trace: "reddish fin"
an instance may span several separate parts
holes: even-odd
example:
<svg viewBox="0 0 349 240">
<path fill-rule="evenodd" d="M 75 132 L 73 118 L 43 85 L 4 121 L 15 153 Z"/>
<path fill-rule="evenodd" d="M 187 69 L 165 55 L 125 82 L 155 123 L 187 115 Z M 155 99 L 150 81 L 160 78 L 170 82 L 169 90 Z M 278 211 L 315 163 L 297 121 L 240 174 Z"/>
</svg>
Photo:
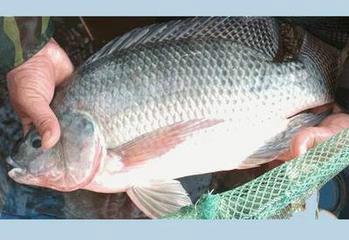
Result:
<svg viewBox="0 0 349 240">
<path fill-rule="evenodd" d="M 111 155 L 113 153 L 121 157 L 124 165 L 126 167 L 137 165 L 142 163 L 147 160 L 155 158 L 164 154 L 174 148 L 179 144 L 185 141 L 186 137 L 187 137 L 193 133 L 202 129 L 208 128 L 217 124 L 223 122 L 223 120 L 191 120 L 191 121 L 175 123 L 175 124 L 156 130 L 150 133 L 145 134 L 115 149 L 108 149 Z"/>
<path fill-rule="evenodd" d="M 155 218 L 159 218 L 175 212 L 181 208 L 185 206 L 192 205 L 192 202 L 187 192 L 179 181 L 175 180 L 167 180 L 165 181 L 156 181 L 152 182 L 147 186 L 134 186 L 130 188 L 126 191 L 128 195 L 137 207 L 143 211 L 148 217 Z"/>
</svg>

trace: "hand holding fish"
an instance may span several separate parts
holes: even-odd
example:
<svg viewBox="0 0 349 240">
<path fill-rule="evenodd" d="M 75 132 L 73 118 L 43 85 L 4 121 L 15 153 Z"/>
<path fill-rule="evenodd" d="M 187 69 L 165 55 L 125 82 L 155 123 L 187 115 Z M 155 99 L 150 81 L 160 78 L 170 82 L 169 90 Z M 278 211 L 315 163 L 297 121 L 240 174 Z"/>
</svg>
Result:
<svg viewBox="0 0 349 240">
<path fill-rule="evenodd" d="M 60 136 L 60 129 L 58 121 L 54 113 L 49 106 L 50 103 L 53 98 L 55 86 L 59 85 L 63 81 L 73 72 L 73 66 L 69 58 L 61 47 L 52 39 L 42 49 L 31 58 L 21 65 L 10 71 L 7 75 L 8 85 L 11 102 L 15 110 L 18 114 L 22 122 L 24 132 L 27 132 L 33 123 L 42 137 L 42 147 L 47 149 L 52 147 L 58 140 Z"/>
<path fill-rule="evenodd" d="M 309 149 L 314 147 L 318 144 L 325 141 L 329 138 L 335 135 L 341 131 L 349 127 L 349 115 L 341 112 L 339 108 L 335 106 L 333 114 L 324 119 L 319 125 L 315 127 L 311 127 L 300 130 L 293 138 L 290 146 L 290 150 L 285 154 L 282 155 L 281 159 L 285 161 L 286 160 L 290 160 L 305 153 Z"/>
<path fill-rule="evenodd" d="M 39 133 L 32 129 L 13 150 L 7 161 L 14 168 L 7 174 L 18 183 L 50 188 L 61 191 L 71 191 L 82 189 L 99 192 L 126 192 L 137 206 L 150 217 L 161 217 L 192 203 L 186 191 L 177 179 L 182 177 L 214 172 L 255 167 L 278 158 L 279 154 L 289 147 L 292 137 L 301 129 L 319 124 L 330 112 L 313 113 L 308 110 L 332 103 L 334 79 L 337 73 L 336 65 L 340 56 L 337 50 L 306 33 L 300 39 L 291 61 L 273 61 L 279 46 L 277 21 L 269 18 L 193 18 L 136 29 L 109 43 L 86 61 L 74 74 L 71 81 L 57 91 L 51 105 L 60 123 L 62 134 L 57 144 L 49 150 L 40 149 L 35 143 L 43 133 L 40 129 L 46 126 L 34 121 L 39 128 Z M 54 85 L 51 81 L 47 89 L 52 95 L 39 95 L 48 104 L 52 98 Z M 33 100 L 29 105 L 32 111 L 42 113 Z M 222 29 L 227 31 L 233 34 L 222 35 Z M 49 110 L 47 116 L 55 116 Z M 260 29 L 265 29 L 264 35 Z"/>
<path fill-rule="evenodd" d="M 348 109 L 349 98 L 348 93 L 349 85 L 349 60 L 347 57 L 343 65 L 341 73 L 337 81 L 337 87 L 335 96 L 335 100 L 336 104 L 333 108 L 333 114 L 324 119 L 318 126 L 314 127 L 306 128 L 298 132 L 293 138 L 290 145 L 289 151 L 284 154 L 279 159 L 285 161 L 290 160 L 305 153 L 309 149 L 335 135 L 344 129 L 349 128 L 349 115 L 344 113 L 341 108 Z M 348 50 L 343 50 L 344 52 Z"/>
</svg>

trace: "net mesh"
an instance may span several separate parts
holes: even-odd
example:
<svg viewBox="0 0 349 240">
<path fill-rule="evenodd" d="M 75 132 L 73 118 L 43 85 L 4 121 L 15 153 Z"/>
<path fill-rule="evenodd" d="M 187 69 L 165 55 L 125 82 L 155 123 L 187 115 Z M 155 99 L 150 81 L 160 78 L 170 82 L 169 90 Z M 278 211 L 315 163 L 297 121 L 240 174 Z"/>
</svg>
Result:
<svg viewBox="0 0 349 240">
<path fill-rule="evenodd" d="M 283 22 L 288 22 L 292 24 L 296 24 L 299 25 L 323 41 L 332 45 L 340 49 L 344 48 L 347 43 L 349 39 L 349 18 L 343 17 L 288 17 L 279 19 Z"/>
<path fill-rule="evenodd" d="M 318 190 L 327 182 L 349 165 L 349 128 L 338 134 L 309 151 L 304 155 L 286 163 L 239 187 L 229 191 L 219 194 L 206 194 L 201 197 L 195 205 L 182 208 L 181 211 L 166 217 L 172 219 L 259 219 L 286 218 L 292 214 L 306 198 Z"/>
</svg>

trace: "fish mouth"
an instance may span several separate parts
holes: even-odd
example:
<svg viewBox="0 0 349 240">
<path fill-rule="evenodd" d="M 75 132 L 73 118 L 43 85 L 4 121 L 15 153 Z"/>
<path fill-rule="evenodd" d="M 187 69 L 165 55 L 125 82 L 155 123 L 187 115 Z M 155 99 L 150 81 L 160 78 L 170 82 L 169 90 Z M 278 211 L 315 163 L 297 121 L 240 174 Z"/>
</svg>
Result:
<svg viewBox="0 0 349 240">
<path fill-rule="evenodd" d="M 9 156 L 6 158 L 6 162 L 12 167 L 15 168 L 19 168 L 20 169 L 21 168 L 19 164 L 17 163 L 16 162 L 11 156 Z"/>
</svg>

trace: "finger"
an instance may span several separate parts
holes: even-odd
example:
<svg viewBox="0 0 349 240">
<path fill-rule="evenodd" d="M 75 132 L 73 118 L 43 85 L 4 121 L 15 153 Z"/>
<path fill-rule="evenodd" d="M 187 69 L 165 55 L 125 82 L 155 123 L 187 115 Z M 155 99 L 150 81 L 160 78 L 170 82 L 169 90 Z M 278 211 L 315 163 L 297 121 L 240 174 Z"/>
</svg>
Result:
<svg viewBox="0 0 349 240">
<path fill-rule="evenodd" d="M 23 124 L 22 122 L 23 126 L 22 129 L 23 127 L 23 134 L 26 135 L 29 131 L 32 126 L 31 122 L 30 124 Z"/>
<path fill-rule="evenodd" d="M 44 101 L 43 101 L 33 104 L 33 105 L 28 113 L 28 114 L 32 120 L 42 139 L 42 146 L 44 149 L 48 149 L 54 146 L 58 141 L 60 137 L 60 127 L 57 119 L 54 113 L 51 109 L 48 103 Z"/>
<path fill-rule="evenodd" d="M 298 133 L 296 135 L 293 139 L 291 143 L 291 147 L 290 148 L 292 157 L 296 157 L 305 154 L 305 152 L 309 149 L 314 147 L 318 144 L 324 141 L 329 138 L 332 134 L 330 130 L 325 127 L 311 127 L 302 130 Z"/>
<path fill-rule="evenodd" d="M 26 135 L 32 126 L 32 122 L 30 118 L 28 117 L 20 117 L 20 118 L 22 125 L 23 134 Z"/>
<path fill-rule="evenodd" d="M 316 132 L 316 128 L 306 128 L 298 133 L 294 138 L 292 141 L 291 146 L 291 155 L 294 156 L 299 156 L 304 154 L 309 148 L 313 147 L 315 140 L 314 132 Z"/>
</svg>

